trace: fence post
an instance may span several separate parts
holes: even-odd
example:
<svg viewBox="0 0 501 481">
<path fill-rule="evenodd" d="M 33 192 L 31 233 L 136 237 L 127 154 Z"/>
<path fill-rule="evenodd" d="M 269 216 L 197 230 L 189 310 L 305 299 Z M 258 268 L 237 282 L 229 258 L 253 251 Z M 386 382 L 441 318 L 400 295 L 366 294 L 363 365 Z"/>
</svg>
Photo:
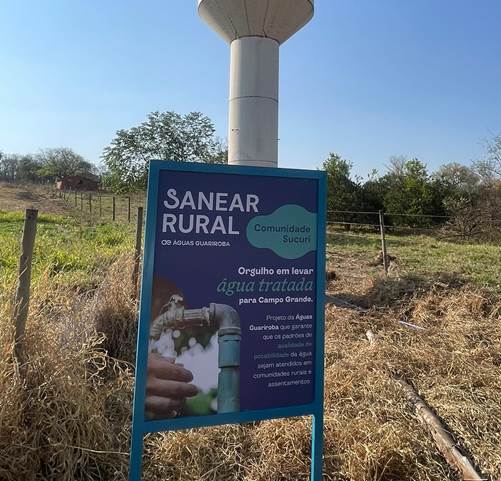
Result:
<svg viewBox="0 0 501 481">
<path fill-rule="evenodd" d="M 89 193 L 89 213 L 92 214 L 92 193 Z"/>
<path fill-rule="evenodd" d="M 116 217 L 116 205 L 115 196 L 113 196 L 112 199 L 112 220 L 115 221 Z"/>
<path fill-rule="evenodd" d="M 129 195 L 128 200 L 128 221 L 130 224 L 131 220 L 131 199 Z"/>
<path fill-rule="evenodd" d="M 31 268 L 34 244 L 36 233 L 38 210 L 34 209 L 26 209 L 25 216 L 21 247 L 21 253 L 19 261 L 19 269 L 18 284 L 16 292 L 15 301 L 14 319 L 15 325 L 15 333 L 14 354 L 18 362 L 22 362 L 23 355 L 22 350 L 22 339 L 24 335 L 29 308 L 31 273 Z"/>
<path fill-rule="evenodd" d="M 143 207 L 137 207 L 137 214 L 136 237 L 135 244 L 134 263 L 132 276 L 133 292 L 134 298 L 137 298 L 138 285 L 139 271 L 141 255 L 142 241 L 143 214 Z"/>
<path fill-rule="evenodd" d="M 387 251 L 386 244 L 385 233 L 384 214 L 382 210 L 379 210 L 379 220 L 381 237 L 382 249 L 382 253 L 383 263 L 385 274 L 386 276 L 388 273 L 388 264 Z"/>
</svg>

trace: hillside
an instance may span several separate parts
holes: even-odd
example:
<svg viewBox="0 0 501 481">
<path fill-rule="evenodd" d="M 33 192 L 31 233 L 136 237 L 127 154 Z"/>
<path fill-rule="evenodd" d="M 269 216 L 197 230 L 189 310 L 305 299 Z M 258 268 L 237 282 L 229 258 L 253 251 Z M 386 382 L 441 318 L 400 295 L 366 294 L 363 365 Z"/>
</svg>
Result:
<svg viewBox="0 0 501 481">
<path fill-rule="evenodd" d="M 63 200 L 56 197 L 53 191 L 44 186 L 32 184 L 16 184 L 4 182 L 0 182 L 0 211 L 23 211 L 28 208 L 32 208 L 36 209 L 47 214 L 52 214 L 67 215 L 71 212 L 68 206 Z"/>
</svg>

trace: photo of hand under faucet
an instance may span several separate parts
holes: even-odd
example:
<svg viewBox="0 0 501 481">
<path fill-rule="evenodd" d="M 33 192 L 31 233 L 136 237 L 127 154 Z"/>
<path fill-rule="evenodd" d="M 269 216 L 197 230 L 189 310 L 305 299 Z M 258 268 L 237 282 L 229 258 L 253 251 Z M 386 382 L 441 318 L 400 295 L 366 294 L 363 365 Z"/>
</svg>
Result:
<svg viewBox="0 0 501 481">
<path fill-rule="evenodd" d="M 164 278 L 156 276 L 154 282 L 154 290 L 152 300 L 152 317 L 150 325 L 145 406 L 145 417 L 150 420 L 166 419 L 181 416 L 195 416 L 238 411 L 240 407 L 240 346 L 241 332 L 239 315 L 233 307 L 225 304 L 208 303 L 204 306 L 190 309 L 186 302 L 182 293 L 175 285 Z"/>
</svg>

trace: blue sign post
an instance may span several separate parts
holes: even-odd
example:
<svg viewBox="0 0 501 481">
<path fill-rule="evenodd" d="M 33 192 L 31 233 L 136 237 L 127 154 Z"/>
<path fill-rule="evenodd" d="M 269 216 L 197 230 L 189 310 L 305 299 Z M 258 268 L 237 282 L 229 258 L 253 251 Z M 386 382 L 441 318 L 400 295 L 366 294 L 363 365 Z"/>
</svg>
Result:
<svg viewBox="0 0 501 481">
<path fill-rule="evenodd" d="M 325 216 L 326 184 L 324 171 L 313 171 L 153 161 L 149 173 L 145 245 L 137 352 L 129 481 L 141 480 L 143 440 L 147 433 L 306 415 L 313 415 L 311 481 L 322 480 L 325 251 Z"/>
</svg>

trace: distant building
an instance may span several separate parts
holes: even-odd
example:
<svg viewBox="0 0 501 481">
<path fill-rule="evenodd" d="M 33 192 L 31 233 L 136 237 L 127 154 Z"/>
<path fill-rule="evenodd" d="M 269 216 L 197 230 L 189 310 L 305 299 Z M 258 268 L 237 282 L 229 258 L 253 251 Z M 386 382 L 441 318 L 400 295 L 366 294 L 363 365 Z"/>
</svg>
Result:
<svg viewBox="0 0 501 481">
<path fill-rule="evenodd" d="M 67 176 L 57 182 L 56 185 L 58 190 L 67 190 L 90 191 L 94 191 L 98 190 L 99 186 L 99 181 L 98 177 L 91 174 L 87 174 L 83 175 L 79 175 Z"/>
</svg>

